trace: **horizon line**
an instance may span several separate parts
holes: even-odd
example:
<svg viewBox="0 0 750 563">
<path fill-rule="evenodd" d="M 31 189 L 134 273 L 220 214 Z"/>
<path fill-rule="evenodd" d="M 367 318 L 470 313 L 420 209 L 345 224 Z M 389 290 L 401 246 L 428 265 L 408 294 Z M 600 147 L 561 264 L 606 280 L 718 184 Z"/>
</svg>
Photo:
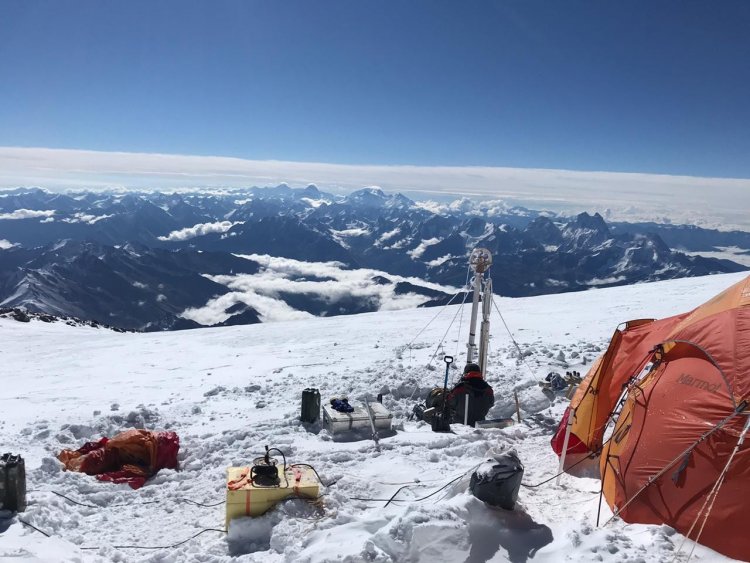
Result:
<svg viewBox="0 0 750 563">
<path fill-rule="evenodd" d="M 230 156 L 215 156 L 57 148 L 0 146 L 0 188 L 41 187 L 55 191 L 67 189 L 139 189 L 146 190 L 261 187 L 282 184 L 304 186 L 311 184 L 332 193 L 372 186 L 414 198 L 461 196 L 477 199 L 501 199 L 515 205 L 554 211 L 596 211 L 609 216 L 663 221 L 670 219 L 692 224 L 750 229 L 750 219 L 742 210 L 750 208 L 750 179 L 710 177 L 654 173 L 487 166 L 347 164 L 274 160 L 253 160 Z"/>
<path fill-rule="evenodd" d="M 346 163 L 327 161 L 288 160 L 282 159 L 256 159 L 216 154 L 193 154 L 178 152 L 173 153 L 158 151 L 152 152 L 121 150 L 109 150 L 12 145 L 0 145 L 0 162 L 8 151 L 43 151 L 51 153 L 73 153 L 94 155 L 132 156 L 224 160 L 251 164 L 328 166 L 339 168 L 364 169 L 393 169 L 412 170 L 416 169 L 433 170 L 486 170 L 532 172 L 556 172 L 580 174 L 600 174 L 634 176 L 647 176 L 690 179 L 738 181 L 750 181 L 750 177 L 702 175 L 660 172 L 609 170 L 596 168 L 592 169 L 548 167 L 539 166 L 531 167 L 489 165 L 481 164 L 422 164 L 414 163 L 402 164 L 357 162 L 353 163 Z M 125 173 L 122 171 L 112 171 L 116 173 Z"/>
</svg>

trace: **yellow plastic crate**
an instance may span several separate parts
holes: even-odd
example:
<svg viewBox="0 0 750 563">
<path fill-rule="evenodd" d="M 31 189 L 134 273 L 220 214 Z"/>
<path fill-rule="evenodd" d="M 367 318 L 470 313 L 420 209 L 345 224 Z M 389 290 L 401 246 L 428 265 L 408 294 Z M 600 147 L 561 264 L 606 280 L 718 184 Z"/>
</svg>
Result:
<svg viewBox="0 0 750 563">
<path fill-rule="evenodd" d="M 280 480 L 280 486 L 270 487 L 257 486 L 250 481 L 250 473 L 251 467 L 247 467 L 229 467 L 227 471 L 226 528 L 228 530 L 229 522 L 235 518 L 261 515 L 281 501 L 292 496 L 297 496 L 305 498 L 317 498 L 319 494 L 319 482 L 313 470 L 307 467 L 286 467 L 286 479 L 282 476 Z M 278 467 L 279 474 L 283 471 L 283 467 Z"/>
</svg>

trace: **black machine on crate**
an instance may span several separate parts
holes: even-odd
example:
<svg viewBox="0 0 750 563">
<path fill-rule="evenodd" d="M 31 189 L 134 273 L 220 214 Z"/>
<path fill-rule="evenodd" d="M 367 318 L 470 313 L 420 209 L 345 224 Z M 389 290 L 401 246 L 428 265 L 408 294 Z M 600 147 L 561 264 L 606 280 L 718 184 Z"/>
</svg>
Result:
<svg viewBox="0 0 750 563">
<path fill-rule="evenodd" d="M 278 461 L 274 458 L 270 457 L 270 449 L 266 445 L 266 452 L 264 456 L 255 459 L 251 468 L 250 476 L 250 480 L 256 487 L 279 487 L 281 482 L 279 474 Z M 286 471 L 286 462 L 284 468 Z"/>
<path fill-rule="evenodd" d="M 0 456 L 0 509 L 18 512 L 23 512 L 26 508 L 26 486 L 25 463 L 22 457 L 17 454 L 6 453 Z"/>
<path fill-rule="evenodd" d="M 254 459 L 252 465 L 227 468 L 226 525 L 228 529 L 231 520 L 242 517 L 258 517 L 280 502 L 290 497 L 297 497 L 315 500 L 318 496 L 320 481 L 314 468 L 308 464 L 301 463 L 295 464 L 288 463 L 285 455 L 280 449 L 266 446 L 265 455 Z M 272 457 L 272 453 L 278 454 L 282 458 Z"/>
</svg>

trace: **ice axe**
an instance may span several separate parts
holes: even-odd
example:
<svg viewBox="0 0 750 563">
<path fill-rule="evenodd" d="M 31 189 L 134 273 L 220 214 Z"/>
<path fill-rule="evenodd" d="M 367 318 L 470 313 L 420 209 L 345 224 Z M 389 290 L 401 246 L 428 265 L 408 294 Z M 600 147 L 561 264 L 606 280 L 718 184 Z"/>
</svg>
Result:
<svg viewBox="0 0 750 563">
<path fill-rule="evenodd" d="M 432 430 L 435 432 L 450 432 L 450 428 L 448 404 L 447 389 L 450 365 L 453 363 L 453 356 L 445 356 L 444 361 L 446 364 L 446 370 L 445 374 L 442 401 L 443 403 L 441 412 L 436 412 L 432 420 Z"/>
</svg>

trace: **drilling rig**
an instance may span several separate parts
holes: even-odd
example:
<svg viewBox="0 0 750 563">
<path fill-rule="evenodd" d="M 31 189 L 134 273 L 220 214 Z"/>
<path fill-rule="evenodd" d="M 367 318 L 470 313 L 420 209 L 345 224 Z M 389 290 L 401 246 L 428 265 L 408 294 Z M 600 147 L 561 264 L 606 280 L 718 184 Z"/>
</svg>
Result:
<svg viewBox="0 0 750 563">
<path fill-rule="evenodd" d="M 470 255 L 469 264 L 474 273 L 472 283 L 473 295 L 466 363 L 477 363 L 482 374 L 485 374 L 488 354 L 489 342 L 490 315 L 492 300 L 492 281 L 489 275 L 489 269 L 492 263 L 492 256 L 489 250 L 482 248 L 475 248 Z M 479 348 L 477 353 L 476 338 L 476 329 L 481 295 L 482 321 L 480 327 Z"/>
</svg>

